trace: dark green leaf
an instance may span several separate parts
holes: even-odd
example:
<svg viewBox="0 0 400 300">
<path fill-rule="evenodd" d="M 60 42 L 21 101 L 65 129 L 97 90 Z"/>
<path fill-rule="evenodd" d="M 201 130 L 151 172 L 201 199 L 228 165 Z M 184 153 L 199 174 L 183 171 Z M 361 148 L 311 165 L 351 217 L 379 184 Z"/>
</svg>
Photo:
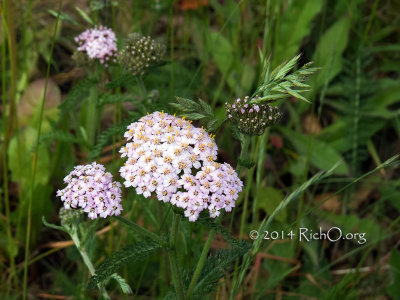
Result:
<svg viewBox="0 0 400 300">
<path fill-rule="evenodd" d="M 206 113 L 209 116 L 213 116 L 214 114 L 211 106 L 201 99 L 199 99 L 199 102 L 201 106 L 202 110 L 202 112 Z"/>
<path fill-rule="evenodd" d="M 240 159 L 238 160 L 238 164 L 240 164 L 242 166 L 247 167 L 245 168 L 250 169 L 254 167 L 255 163 L 255 162 L 250 159 L 244 158 L 246 159 Z"/>
</svg>

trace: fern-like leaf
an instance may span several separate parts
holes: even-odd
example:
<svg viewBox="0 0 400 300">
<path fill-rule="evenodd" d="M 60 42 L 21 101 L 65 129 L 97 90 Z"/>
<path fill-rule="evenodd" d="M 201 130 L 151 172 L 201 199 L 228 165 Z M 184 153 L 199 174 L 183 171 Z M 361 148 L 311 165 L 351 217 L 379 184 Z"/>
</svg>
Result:
<svg viewBox="0 0 400 300">
<path fill-rule="evenodd" d="M 107 258 L 97 269 L 95 275 L 90 278 L 87 287 L 88 289 L 92 289 L 96 287 L 100 283 L 104 282 L 111 276 L 122 266 L 128 263 L 142 261 L 147 257 L 155 253 L 160 250 L 162 246 L 152 241 L 144 241 L 125 246 L 121 251 L 114 252 L 112 256 Z"/>
<path fill-rule="evenodd" d="M 206 212 L 202 213 L 202 215 L 201 213 L 197 222 L 209 228 L 210 229 L 214 229 L 217 233 L 221 234 L 224 239 L 228 241 L 231 246 L 235 246 L 239 244 L 240 242 L 232 236 L 231 235 L 230 233 L 226 228 L 216 221 L 208 216 Z"/>
<path fill-rule="evenodd" d="M 206 130 L 210 132 L 214 132 L 218 128 L 221 123 L 215 116 L 211 106 L 204 101 L 199 98 L 199 103 L 189 99 L 178 97 L 176 97 L 176 102 L 169 104 L 180 112 L 178 116 L 184 116 L 188 119 L 193 120 L 198 120 L 205 126 Z"/>
<path fill-rule="evenodd" d="M 109 140 L 112 136 L 122 136 L 125 131 L 126 131 L 126 127 L 131 123 L 137 121 L 140 117 L 137 113 L 137 116 L 129 119 L 130 120 L 125 120 L 119 124 L 114 125 L 110 127 L 101 133 L 98 137 L 96 145 L 93 147 L 89 153 L 89 158 L 92 159 L 96 158 L 96 157 L 100 156 L 102 150 L 107 144 Z"/>
<path fill-rule="evenodd" d="M 213 291 L 216 286 L 217 288 L 220 278 L 224 277 L 228 270 L 236 260 L 246 254 L 251 248 L 251 243 L 250 243 L 241 239 L 233 248 L 227 249 L 218 250 L 214 256 L 210 256 L 206 261 L 203 268 L 193 294 L 194 298 L 199 299 L 203 297 L 207 294 Z"/>
<path fill-rule="evenodd" d="M 96 79 L 90 78 L 88 78 L 81 81 L 71 89 L 64 101 L 58 106 L 61 110 L 62 114 L 68 113 L 69 112 L 82 105 L 83 101 L 88 96 L 90 88 L 97 84 L 98 83 Z"/>
</svg>

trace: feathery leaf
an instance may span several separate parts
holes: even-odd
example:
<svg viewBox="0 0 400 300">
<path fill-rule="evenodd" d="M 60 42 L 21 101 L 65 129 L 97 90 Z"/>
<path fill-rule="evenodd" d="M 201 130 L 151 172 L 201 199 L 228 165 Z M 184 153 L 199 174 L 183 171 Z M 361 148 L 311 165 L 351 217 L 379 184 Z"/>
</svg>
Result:
<svg viewBox="0 0 400 300">
<path fill-rule="evenodd" d="M 95 275 L 90 278 L 87 287 L 89 289 L 95 288 L 97 284 L 102 283 L 115 273 L 121 266 L 131 262 L 142 261 L 148 256 L 153 254 L 162 248 L 162 246 L 152 241 L 148 240 L 128 245 L 123 248 L 119 251 L 114 252 L 112 256 L 108 257 L 97 269 Z"/>
</svg>

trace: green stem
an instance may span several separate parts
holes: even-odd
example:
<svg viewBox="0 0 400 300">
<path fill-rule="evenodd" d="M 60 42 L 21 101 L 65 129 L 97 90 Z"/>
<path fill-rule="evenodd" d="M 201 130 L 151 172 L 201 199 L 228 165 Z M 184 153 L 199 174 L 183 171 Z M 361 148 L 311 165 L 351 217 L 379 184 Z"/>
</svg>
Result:
<svg viewBox="0 0 400 300">
<path fill-rule="evenodd" d="M 139 86 L 140 91 L 142 98 L 143 101 L 144 99 L 147 95 L 147 90 L 146 90 L 144 82 L 142 76 L 137 76 L 136 78 L 138 86 Z"/>
<path fill-rule="evenodd" d="M 81 244 L 77 233 L 77 229 L 75 225 L 70 232 L 69 232 L 72 239 L 81 256 L 91 275 L 94 276 L 95 274 L 95 269 L 87 253 L 84 248 L 81 247 Z M 105 288 L 102 284 L 98 284 L 98 287 L 100 291 L 101 295 L 103 299 L 111 299 L 107 292 Z"/>
<path fill-rule="evenodd" d="M 238 162 L 236 167 L 236 171 L 239 177 L 240 177 L 240 173 L 242 169 L 242 167 L 240 163 L 240 161 L 244 159 L 247 154 L 248 150 L 248 147 L 250 142 L 250 138 L 246 135 L 244 135 L 244 139 L 242 143 L 241 144 L 241 150 Z M 235 206 L 232 212 L 231 217 L 229 228 L 229 231 L 233 230 L 232 229 L 233 222 L 236 211 L 236 206 Z M 240 200 L 239 198 L 238 201 Z"/>
<path fill-rule="evenodd" d="M 242 168 L 242 166 L 240 163 L 240 162 L 242 159 L 243 161 L 247 154 L 249 145 L 250 143 L 250 137 L 246 135 L 244 135 L 244 140 L 241 144 L 241 150 L 238 163 L 236 167 L 236 171 L 238 175 L 239 176 L 240 176 L 240 172 Z"/>
<path fill-rule="evenodd" d="M 97 120 L 97 109 L 98 91 L 98 87 L 99 86 L 95 85 L 94 86 L 90 88 L 89 95 L 89 100 L 87 109 L 86 128 L 86 132 L 89 146 L 91 147 L 94 145 L 95 141 L 95 135 Z M 97 80 L 98 78 L 98 67 L 96 64 L 95 68 L 94 75 Z"/>
<path fill-rule="evenodd" d="M 164 247 L 168 247 L 168 243 L 163 239 L 156 234 L 150 231 L 127 219 L 120 216 L 115 216 L 116 219 L 121 222 L 129 226 L 129 228 L 133 230 L 142 235 L 146 236 Z"/>
<path fill-rule="evenodd" d="M 171 271 L 171 275 L 175 289 L 178 300 L 183 300 L 185 299 L 182 281 L 177 259 L 177 254 L 175 245 L 178 234 L 179 228 L 179 215 L 178 215 L 174 213 L 173 215 L 173 219 L 171 232 L 170 243 L 170 249 L 168 252 L 170 263 Z"/>
<path fill-rule="evenodd" d="M 203 248 L 199 261 L 197 265 L 190 283 L 189 286 L 187 293 L 187 297 L 189 300 L 192 295 L 198 279 L 203 267 L 209 250 L 216 233 L 214 229 L 213 228 L 210 232 L 206 242 Z"/>
<path fill-rule="evenodd" d="M 85 250 L 81 248 L 80 240 L 79 239 L 76 230 L 73 230 L 70 234 L 71 237 L 76 247 L 80 253 L 83 259 L 83 260 L 89 271 L 92 276 L 95 275 L 95 269 L 90 259 Z"/>
<path fill-rule="evenodd" d="M 265 155 L 267 147 L 267 143 L 269 135 L 269 126 L 265 131 L 263 135 L 259 136 L 258 138 L 256 150 L 257 155 L 256 162 L 257 160 L 256 178 L 256 182 L 255 191 L 258 191 L 261 181 L 263 169 Z M 257 206 L 259 198 L 257 193 L 255 193 L 252 210 L 252 224 L 256 223 Z"/>
<path fill-rule="evenodd" d="M 244 191 L 244 196 L 243 209 L 242 213 L 239 234 L 239 240 L 243 235 L 244 231 L 244 227 L 247 214 L 247 209 L 250 190 L 253 176 L 254 168 L 248 170 L 246 174 L 247 179 L 246 184 Z M 251 140 L 250 136 L 244 135 L 244 141 L 241 145 L 241 151 L 239 161 L 244 159 L 247 156 L 252 157 L 248 154 L 249 150 L 248 150 Z M 232 282 L 236 282 L 238 274 L 239 260 L 238 258 L 235 262 L 235 265 L 233 274 L 233 278 Z M 240 177 L 240 170 L 242 165 L 238 164 L 236 169 Z M 233 222 L 233 217 L 232 215 L 231 226 Z"/>
</svg>

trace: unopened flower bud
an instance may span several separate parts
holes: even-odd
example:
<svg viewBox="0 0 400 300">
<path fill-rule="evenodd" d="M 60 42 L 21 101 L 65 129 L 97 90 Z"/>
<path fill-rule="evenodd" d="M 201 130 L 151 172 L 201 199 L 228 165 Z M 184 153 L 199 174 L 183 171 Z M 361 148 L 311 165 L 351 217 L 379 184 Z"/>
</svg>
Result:
<svg viewBox="0 0 400 300">
<path fill-rule="evenodd" d="M 273 125 L 281 118 L 281 114 L 278 110 L 278 108 L 265 103 L 257 104 L 250 104 L 252 100 L 258 99 L 260 97 L 256 97 L 249 100 L 247 95 L 243 100 L 239 98 L 232 104 L 226 103 L 225 106 L 226 112 L 228 119 L 237 125 L 240 132 L 244 134 L 251 135 L 260 135 L 264 132 L 266 127 Z"/>
<path fill-rule="evenodd" d="M 70 210 L 72 209 L 66 209 L 63 207 L 60 208 L 59 215 L 61 220 L 61 224 L 64 226 L 68 226 L 74 223 L 79 223 L 83 218 L 83 214 L 84 214 L 82 209 Z"/>
</svg>

